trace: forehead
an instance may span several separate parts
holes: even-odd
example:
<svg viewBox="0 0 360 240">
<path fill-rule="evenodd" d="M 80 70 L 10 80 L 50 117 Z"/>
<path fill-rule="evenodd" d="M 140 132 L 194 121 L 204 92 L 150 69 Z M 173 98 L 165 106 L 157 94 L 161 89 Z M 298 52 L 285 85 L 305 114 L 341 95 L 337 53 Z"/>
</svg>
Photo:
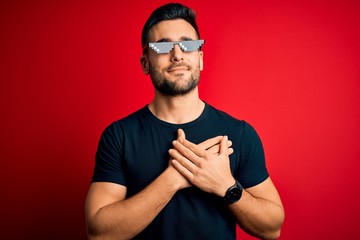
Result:
<svg viewBox="0 0 360 240">
<path fill-rule="evenodd" d="M 174 20 L 165 20 L 158 23 L 151 28 L 149 32 L 149 41 L 151 42 L 155 42 L 161 39 L 165 39 L 169 41 L 177 41 L 185 39 L 183 38 L 197 39 L 197 35 L 195 30 L 190 23 L 189 23 L 182 19 L 178 19 Z"/>
</svg>

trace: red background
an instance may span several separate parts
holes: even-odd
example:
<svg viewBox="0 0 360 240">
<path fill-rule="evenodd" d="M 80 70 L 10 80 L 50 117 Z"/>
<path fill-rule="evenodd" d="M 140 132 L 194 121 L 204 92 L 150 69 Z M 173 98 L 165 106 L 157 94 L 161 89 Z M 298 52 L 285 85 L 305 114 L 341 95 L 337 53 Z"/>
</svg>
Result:
<svg viewBox="0 0 360 240">
<path fill-rule="evenodd" d="M 358 1 L 229 1 L 215 2 L 181 1 L 197 10 L 201 35 L 206 41 L 204 48 L 205 65 L 200 84 L 200 94 L 204 100 L 238 118 L 247 120 L 256 128 L 263 141 L 270 173 L 282 197 L 286 212 L 286 218 L 281 239 L 354 239 L 358 234 L 359 199 L 360 121 L 359 99 L 360 89 L 360 5 Z M 0 1 L 0 11 L 1 147 L 0 152 L 1 226 L 1 239 L 85 239 L 84 202 L 91 178 L 97 144 L 102 130 L 113 121 L 125 116 L 151 101 L 153 94 L 151 82 L 141 71 L 139 59 L 141 53 L 140 34 L 145 21 L 153 9 L 167 1 L 132 1 Z M 239 239 L 254 239 L 239 231 Z"/>
</svg>

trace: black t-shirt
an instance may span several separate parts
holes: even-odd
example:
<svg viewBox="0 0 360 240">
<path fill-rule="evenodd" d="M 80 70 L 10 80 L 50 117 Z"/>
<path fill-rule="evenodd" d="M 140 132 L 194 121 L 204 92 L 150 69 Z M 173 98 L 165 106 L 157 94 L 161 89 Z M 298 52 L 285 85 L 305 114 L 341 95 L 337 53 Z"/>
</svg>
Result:
<svg viewBox="0 0 360 240">
<path fill-rule="evenodd" d="M 172 146 L 171 142 L 177 138 L 177 129 L 183 129 L 188 140 L 196 144 L 213 137 L 226 134 L 233 143 L 234 152 L 230 157 L 230 166 L 233 175 L 245 189 L 254 186 L 269 178 L 265 163 L 263 148 L 260 139 L 254 129 L 244 121 L 238 120 L 225 113 L 206 104 L 203 112 L 200 117 L 191 122 L 183 124 L 173 124 L 160 120 L 153 115 L 147 106 L 107 127 L 101 137 L 98 148 L 94 173 L 92 182 L 111 182 L 126 186 L 128 197 L 134 195 L 143 189 L 162 173 L 167 167 L 169 163 L 168 151 Z M 139 234 L 135 239 L 217 239 L 236 239 L 235 221 L 220 198 L 193 187 L 178 191 L 171 200 L 148 227 Z"/>
</svg>

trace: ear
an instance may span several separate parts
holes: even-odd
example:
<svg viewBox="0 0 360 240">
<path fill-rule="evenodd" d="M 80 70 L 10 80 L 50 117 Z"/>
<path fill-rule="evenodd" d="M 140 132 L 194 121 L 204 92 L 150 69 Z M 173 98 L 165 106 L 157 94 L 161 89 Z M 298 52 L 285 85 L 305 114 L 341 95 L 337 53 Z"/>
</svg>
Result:
<svg viewBox="0 0 360 240">
<path fill-rule="evenodd" d="M 204 70 L 203 69 L 203 51 L 199 51 L 199 59 L 200 71 Z"/>
<path fill-rule="evenodd" d="M 145 75 L 149 74 L 149 64 L 148 57 L 144 55 L 143 54 L 140 58 L 140 63 L 143 71 Z"/>
</svg>

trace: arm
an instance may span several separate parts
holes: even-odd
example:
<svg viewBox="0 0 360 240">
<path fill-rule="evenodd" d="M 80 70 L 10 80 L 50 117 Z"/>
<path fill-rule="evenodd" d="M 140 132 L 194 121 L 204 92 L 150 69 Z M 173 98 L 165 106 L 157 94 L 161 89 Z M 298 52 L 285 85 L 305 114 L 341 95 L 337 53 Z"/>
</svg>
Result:
<svg viewBox="0 0 360 240">
<path fill-rule="evenodd" d="M 121 185 L 105 182 L 98 182 L 92 183 L 88 193 L 86 204 L 86 212 L 87 228 L 89 239 L 128 239 L 133 237 L 142 231 L 159 213 L 179 189 L 191 186 L 187 180 L 170 164 L 167 169 L 145 189 L 137 194 L 130 198 L 126 199 L 126 187 Z M 219 143 L 222 138 L 221 136 L 206 140 L 198 145 L 200 148 L 212 153 L 218 152 L 220 148 Z M 229 154 L 232 154 L 231 142 L 227 142 Z M 177 139 L 182 139 L 181 131 Z"/>
<path fill-rule="evenodd" d="M 227 189 L 234 184 L 235 180 L 231 173 L 228 154 L 226 150 L 226 144 L 227 138 L 226 136 L 221 140 L 219 153 L 215 154 L 204 151 L 196 145 L 190 142 L 184 138 L 179 141 L 174 141 L 174 149 L 170 150 L 170 154 L 173 159 L 172 164 L 190 183 L 206 192 L 212 193 L 220 197 L 224 196 Z M 229 206 L 229 208 L 236 218 L 239 225 L 248 233 L 263 239 L 277 239 L 280 233 L 280 229 L 284 219 L 284 212 L 280 198 L 274 186 L 269 178 L 262 183 L 254 187 L 244 190 L 242 198 L 236 203 Z"/>
<path fill-rule="evenodd" d="M 275 187 L 270 178 L 268 178 L 263 182 L 253 187 L 244 190 L 241 199 L 236 203 L 229 205 L 229 208 L 236 218 L 239 225 L 244 230 L 251 235 L 256 236 L 262 239 L 277 239 L 280 235 L 280 230 L 284 220 L 284 211 L 280 197 Z"/>
<path fill-rule="evenodd" d="M 125 199 L 126 193 L 126 187 L 117 184 L 101 182 L 92 184 L 89 191 L 86 203 L 86 214 L 89 239 L 129 239 L 133 237 L 143 230 L 158 214 L 170 200 L 176 192 L 178 190 L 189 184 L 170 165 L 163 173 L 146 188 L 131 198 Z"/>
</svg>

